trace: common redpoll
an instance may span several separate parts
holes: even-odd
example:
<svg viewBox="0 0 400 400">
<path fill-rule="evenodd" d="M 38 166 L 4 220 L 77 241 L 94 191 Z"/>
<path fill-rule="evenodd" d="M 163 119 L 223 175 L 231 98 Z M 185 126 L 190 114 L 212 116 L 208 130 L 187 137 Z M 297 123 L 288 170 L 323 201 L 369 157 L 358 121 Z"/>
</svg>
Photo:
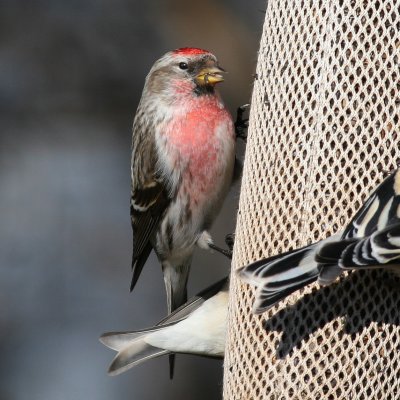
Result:
<svg viewBox="0 0 400 400">
<path fill-rule="evenodd" d="M 113 332 L 104 334 L 99 338 L 103 344 L 118 352 L 109 368 L 109 375 L 117 375 L 129 369 L 150 359 L 173 353 L 183 353 L 194 354 L 211 357 L 223 357 L 224 353 L 228 300 L 228 277 L 201 292 L 152 328 L 129 332 Z"/>
<path fill-rule="evenodd" d="M 186 288 L 191 261 L 195 246 L 208 248 L 212 241 L 208 231 L 219 210 L 232 182 L 235 160 L 235 133 L 232 119 L 215 88 L 216 84 L 223 81 L 223 71 L 214 55 L 207 51 L 195 48 L 182 48 L 166 54 L 155 62 L 146 79 L 141 99 L 136 114 L 133 127 L 131 177 L 132 181 L 131 214 L 133 233 L 133 256 L 132 260 L 133 276 L 131 286 L 132 291 L 150 252 L 154 249 L 161 263 L 166 287 L 169 313 L 174 310 L 187 300 Z"/>
<path fill-rule="evenodd" d="M 155 62 L 146 79 L 142 95 L 133 124 L 131 176 L 132 185 L 131 198 L 131 217 L 133 233 L 132 277 L 131 291 L 136 283 L 146 261 L 153 248 L 161 263 L 167 295 L 168 313 L 172 312 L 187 300 L 187 282 L 193 253 L 196 245 L 202 248 L 215 248 L 208 230 L 219 211 L 231 185 L 234 174 L 235 156 L 235 133 L 232 118 L 215 89 L 216 84 L 223 81 L 223 71 L 214 55 L 207 51 L 196 48 L 182 48 L 166 54 Z M 173 369 L 173 359 L 171 355 L 171 377 Z"/>
<path fill-rule="evenodd" d="M 259 314 L 265 311 L 284 298 L 295 291 L 316 280 L 322 285 L 331 284 L 344 270 L 372 268 L 381 268 L 400 269 L 400 169 L 397 170 L 384 180 L 370 196 L 343 232 L 311 245 L 253 263 L 238 270 L 239 277 L 244 281 L 257 287 L 256 298 L 253 308 L 254 313 Z"/>
</svg>

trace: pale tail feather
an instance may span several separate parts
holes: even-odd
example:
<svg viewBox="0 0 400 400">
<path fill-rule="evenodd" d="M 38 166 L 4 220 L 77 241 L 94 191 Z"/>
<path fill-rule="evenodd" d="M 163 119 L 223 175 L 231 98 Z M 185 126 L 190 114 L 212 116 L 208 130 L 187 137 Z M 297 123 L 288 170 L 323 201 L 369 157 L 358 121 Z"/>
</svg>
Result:
<svg viewBox="0 0 400 400">
<path fill-rule="evenodd" d="M 113 360 L 109 368 L 108 373 L 113 376 L 121 373 L 133 367 L 150 359 L 158 357 L 169 354 L 168 350 L 158 348 L 150 345 L 143 340 L 143 337 L 131 343 L 133 344 L 124 349 L 118 352 L 116 356 Z"/>
<path fill-rule="evenodd" d="M 118 351 L 109 368 L 108 373 L 113 376 L 121 373 L 137 365 L 150 359 L 165 355 L 170 353 L 168 350 L 162 349 L 149 345 L 145 340 L 153 332 L 161 329 L 172 324 L 167 324 L 165 325 L 156 327 L 140 331 L 126 332 L 113 332 L 103 334 L 100 338 L 101 343 L 114 350 Z"/>
<path fill-rule="evenodd" d="M 111 332 L 103 334 L 99 339 L 101 343 L 110 348 L 116 351 L 120 351 L 126 348 L 132 344 L 136 340 L 140 340 L 147 335 L 162 328 L 164 326 L 168 326 L 173 324 L 164 324 L 161 326 L 156 326 L 152 328 L 142 330 L 127 332 Z"/>
<path fill-rule="evenodd" d="M 128 333 L 120 332 L 113 332 L 104 334 L 99 338 L 100 342 L 109 348 L 116 351 L 120 351 L 127 347 L 136 339 L 137 339 L 144 334 L 140 332 L 126 332 Z"/>
</svg>

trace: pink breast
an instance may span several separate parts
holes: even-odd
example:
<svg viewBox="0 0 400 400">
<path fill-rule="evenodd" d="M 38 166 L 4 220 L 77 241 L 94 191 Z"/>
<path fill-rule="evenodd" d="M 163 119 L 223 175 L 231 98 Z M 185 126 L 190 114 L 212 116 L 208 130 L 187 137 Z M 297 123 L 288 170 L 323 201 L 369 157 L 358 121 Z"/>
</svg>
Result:
<svg viewBox="0 0 400 400">
<path fill-rule="evenodd" d="M 219 181 L 226 172 L 227 159 L 231 155 L 223 148 L 228 145 L 231 149 L 234 138 L 233 126 L 230 114 L 218 104 L 218 99 L 210 98 L 206 101 L 202 100 L 188 112 L 170 123 L 166 132 L 177 168 L 184 167 L 182 176 L 184 185 L 194 193 L 197 201 L 216 186 L 218 187 Z"/>
</svg>

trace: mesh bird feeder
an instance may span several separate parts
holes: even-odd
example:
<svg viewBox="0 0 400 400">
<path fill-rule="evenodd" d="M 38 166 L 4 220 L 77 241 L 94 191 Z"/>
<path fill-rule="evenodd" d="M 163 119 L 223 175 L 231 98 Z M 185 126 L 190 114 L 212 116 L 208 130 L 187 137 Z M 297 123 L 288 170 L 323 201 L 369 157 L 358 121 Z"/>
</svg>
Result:
<svg viewBox="0 0 400 400">
<path fill-rule="evenodd" d="M 400 160 L 399 124 L 400 108 L 400 3 L 395 0 L 302 0 L 269 0 L 260 48 L 250 116 L 250 122 L 239 208 L 232 271 L 250 262 L 322 239 L 339 231 L 347 224 L 370 192 Z M 400 290 L 390 285 L 389 274 L 377 271 L 350 274 L 328 287 L 322 288 L 315 284 L 294 294 L 261 316 L 251 315 L 254 289 L 239 282 L 232 273 L 228 333 L 224 371 L 224 399 L 358 399 L 400 399 Z"/>
</svg>

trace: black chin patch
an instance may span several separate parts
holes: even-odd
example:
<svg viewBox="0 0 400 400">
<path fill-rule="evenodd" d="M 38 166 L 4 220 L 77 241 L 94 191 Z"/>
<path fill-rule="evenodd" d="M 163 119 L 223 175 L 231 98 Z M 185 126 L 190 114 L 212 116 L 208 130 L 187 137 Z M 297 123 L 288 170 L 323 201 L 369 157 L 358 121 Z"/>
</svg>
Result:
<svg viewBox="0 0 400 400">
<path fill-rule="evenodd" d="M 194 91 L 195 95 L 199 96 L 203 95 L 214 94 L 214 87 L 211 85 L 196 85 L 196 88 L 195 86 Z"/>
</svg>

